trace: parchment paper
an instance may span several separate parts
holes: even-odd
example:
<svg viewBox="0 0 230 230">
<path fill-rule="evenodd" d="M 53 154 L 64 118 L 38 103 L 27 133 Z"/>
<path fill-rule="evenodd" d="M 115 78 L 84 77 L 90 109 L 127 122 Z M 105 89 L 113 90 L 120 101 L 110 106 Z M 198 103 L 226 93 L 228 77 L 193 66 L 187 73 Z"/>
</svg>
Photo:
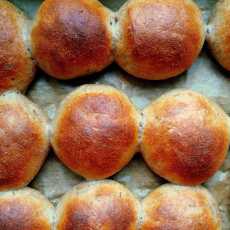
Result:
<svg viewBox="0 0 230 230">
<path fill-rule="evenodd" d="M 60 101 L 64 98 L 66 94 L 80 85 L 87 83 L 102 83 L 111 85 L 125 92 L 137 107 L 140 110 L 151 102 L 150 101 L 158 97 L 169 90 L 177 88 L 188 88 L 199 92 L 217 102 L 230 115 L 230 73 L 225 71 L 214 61 L 205 44 L 200 56 L 190 69 L 182 75 L 176 78 L 170 80 L 158 82 L 154 82 L 139 80 L 125 73 L 115 63 L 101 73 L 75 80 L 67 81 L 58 81 L 46 75 L 39 69 L 36 75 L 36 78 L 32 85 L 27 92 L 28 97 L 42 107 L 50 122 L 55 115 Z M 55 205 L 63 194 L 84 179 L 68 170 L 55 156 L 51 149 L 49 155 L 43 167 L 30 186 L 40 191 L 52 201 Z M 140 200 L 152 190 L 161 184 L 166 183 L 165 181 L 150 171 L 138 153 L 128 166 L 111 178 L 116 180 L 127 186 Z M 204 185 L 210 190 L 217 200 L 221 211 L 224 226 L 224 230 L 230 229 L 230 153 L 222 168 Z M 17 6 L 27 13 L 31 20 L 42 0 L 12 0 Z M 216 1 L 214 0 L 199 0 L 197 2 L 202 10 L 205 21 L 207 22 L 210 13 Z M 126 0 L 101 0 L 105 5 L 116 11 Z"/>
</svg>

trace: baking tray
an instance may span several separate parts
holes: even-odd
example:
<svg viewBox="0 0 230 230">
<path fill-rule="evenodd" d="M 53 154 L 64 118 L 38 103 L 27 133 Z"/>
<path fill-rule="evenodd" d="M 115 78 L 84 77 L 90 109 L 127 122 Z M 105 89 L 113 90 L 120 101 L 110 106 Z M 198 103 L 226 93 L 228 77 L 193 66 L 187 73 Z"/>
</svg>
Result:
<svg viewBox="0 0 230 230">
<path fill-rule="evenodd" d="M 180 76 L 166 81 L 150 81 L 140 80 L 133 77 L 124 72 L 114 63 L 101 73 L 78 79 L 69 81 L 58 81 L 46 75 L 45 73 L 38 69 L 35 79 L 27 92 L 27 96 L 41 107 L 51 122 L 55 115 L 60 102 L 65 96 L 68 93 L 80 85 L 87 83 L 101 83 L 111 85 L 121 90 L 126 93 L 139 110 L 147 105 L 162 94 L 172 89 L 179 88 L 191 89 L 209 97 L 216 102 L 230 115 L 230 73 L 223 70 L 214 60 L 208 50 L 206 43 L 199 57 L 189 70 Z M 55 156 L 51 149 L 47 159 L 39 173 L 29 186 L 41 191 L 55 206 L 63 194 L 77 184 L 84 180 L 84 179 L 68 170 Z M 139 153 L 137 153 L 133 160 L 121 171 L 111 178 L 125 185 L 140 199 L 146 196 L 151 190 L 162 184 L 167 182 L 151 172 L 143 161 Z M 222 217 L 224 230 L 230 229 L 230 153 L 223 166 L 208 182 L 204 184 L 214 195 L 218 202 Z M 25 12 L 32 20 L 42 0 L 12 0 L 12 2 Z M 216 2 L 215 0 L 199 0 L 197 2 L 202 11 L 205 22 L 207 23 L 210 13 Z M 117 10 L 126 0 L 102 0 L 102 3 L 113 10 Z"/>
</svg>

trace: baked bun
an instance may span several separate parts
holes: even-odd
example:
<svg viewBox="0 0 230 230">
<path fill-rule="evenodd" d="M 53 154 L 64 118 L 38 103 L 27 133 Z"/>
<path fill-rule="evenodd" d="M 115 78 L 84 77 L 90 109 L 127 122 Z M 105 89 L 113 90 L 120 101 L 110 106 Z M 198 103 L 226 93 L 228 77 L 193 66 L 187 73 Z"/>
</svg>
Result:
<svg viewBox="0 0 230 230">
<path fill-rule="evenodd" d="M 100 71 L 110 64 L 113 60 L 112 51 L 112 34 L 110 28 L 110 11 L 106 8 L 97 0 L 67 0 L 63 1 L 57 0 L 45 0 L 42 4 L 36 18 L 32 32 L 32 40 L 33 54 L 42 69 L 50 75 L 57 78 L 65 80 L 81 76 Z"/>
<path fill-rule="evenodd" d="M 10 91 L 0 95 L 0 169 L 0 190 L 4 190 L 8 189 L 21 187 L 27 185 L 34 177 L 40 168 L 46 156 L 48 149 L 48 139 L 46 121 L 40 110 L 31 102 L 25 97 L 16 92 Z"/>
<path fill-rule="evenodd" d="M 53 229 L 52 225 L 54 224 L 54 209 L 52 205 L 43 195 L 36 191 L 28 188 L 24 188 L 24 189 L 5 192 L 0 192 L 0 229 L 3 230 L 51 230 Z"/>
<path fill-rule="evenodd" d="M 190 0 L 186 1 L 182 0 L 130 0 L 120 10 L 119 14 L 118 29 L 116 35 L 115 59 L 120 66 L 129 73 L 137 77 L 150 80 L 161 80 L 176 76 L 188 69 L 197 57 L 203 45 L 205 36 L 201 13 L 199 9 L 194 2 Z"/>
<path fill-rule="evenodd" d="M 57 208 L 57 230 L 76 230 L 74 229 L 84 230 L 88 229 L 93 230 L 111 229 L 116 230 L 137 230 L 139 202 L 125 187 L 114 181 L 99 181 L 97 182 L 93 182 L 83 183 L 75 187 L 63 197 Z"/>
<path fill-rule="evenodd" d="M 8 1 L 4 0 L 0 0 L 0 29 L 1 27 L 0 36 L 0 93 L 6 90 L 13 89 L 24 91 L 31 82 L 33 78 L 34 72 L 34 63 L 31 57 L 29 49 L 30 48 L 28 38 L 29 22 L 27 18 L 13 5 Z"/>
<path fill-rule="evenodd" d="M 144 111 L 144 119 L 145 121 L 143 133 L 141 147 L 144 158 L 150 168 L 162 177 L 174 183 L 189 185 L 196 185 L 206 181 L 210 177 L 218 170 L 224 161 L 228 149 L 230 136 L 229 129 L 229 118 L 221 108 L 198 93 L 188 90 L 174 90 L 164 95 L 147 107 Z"/>
<path fill-rule="evenodd" d="M 214 199 L 210 193 L 205 189 L 201 187 L 189 187 L 173 185 L 163 185 L 155 190 L 143 200 L 142 204 L 143 216 L 144 216 L 142 225 L 140 229 L 143 230 L 157 230 L 161 229 L 180 230 L 221 230 L 221 222 L 217 205 Z"/>
<path fill-rule="evenodd" d="M 210 20 L 207 32 L 207 39 L 210 48 L 217 61 L 226 69 L 230 71 L 230 31 L 229 27 L 230 19 L 230 1 L 228 0 L 222 0 L 217 2 L 215 9 L 211 17 L 210 16 Z"/>
<path fill-rule="evenodd" d="M 61 105 L 53 125 L 53 133 L 51 141 L 56 154 L 64 164 L 77 173 L 88 179 L 100 179 L 108 177 L 116 173 L 127 164 L 136 152 L 138 143 L 138 115 L 134 107 L 124 94 L 112 87 L 103 85 L 84 85 L 79 88 L 68 95 Z"/>
</svg>

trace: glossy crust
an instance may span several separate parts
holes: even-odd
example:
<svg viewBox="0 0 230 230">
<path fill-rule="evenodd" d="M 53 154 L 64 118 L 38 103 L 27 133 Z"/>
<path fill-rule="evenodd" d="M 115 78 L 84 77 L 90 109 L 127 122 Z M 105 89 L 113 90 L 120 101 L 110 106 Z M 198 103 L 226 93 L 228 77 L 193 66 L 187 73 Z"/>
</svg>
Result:
<svg viewBox="0 0 230 230">
<path fill-rule="evenodd" d="M 47 154 L 48 148 L 48 139 L 46 121 L 40 110 L 31 102 L 26 98 L 18 93 L 10 91 L 0 95 L 0 169 L 0 190 L 4 190 L 8 189 L 21 187 L 27 185 L 34 177 L 40 168 Z"/>
<path fill-rule="evenodd" d="M 229 133 L 229 119 L 225 113 L 218 106 L 201 95 L 192 91 L 186 90 L 175 90 L 164 95 L 147 107 L 144 111 L 144 116 L 145 122 L 141 146 L 142 152 L 145 160 L 152 170 L 169 181 L 176 183 L 190 185 L 195 185 L 204 182 L 216 172 L 222 164 L 224 160 L 228 150 L 230 134 Z"/>
<path fill-rule="evenodd" d="M 230 1 L 228 0 L 222 0 L 217 2 L 216 6 L 212 15 L 211 15 L 209 24 L 208 29 L 207 38 L 209 45 L 210 48 L 217 61 L 226 69 L 230 71 L 230 31 L 229 27 L 230 21 Z"/>
<path fill-rule="evenodd" d="M 53 125 L 53 133 L 51 142 L 58 157 L 72 170 L 86 178 L 95 179 L 100 179 L 108 177 L 114 174 L 127 164 L 136 152 L 138 143 L 138 115 L 134 107 L 124 94 L 112 87 L 103 85 L 85 85 L 69 94 L 62 104 L 55 121 Z"/>
<path fill-rule="evenodd" d="M 115 59 L 120 66 L 129 73 L 137 77 L 152 80 L 161 80 L 176 76 L 188 69 L 197 57 L 203 45 L 205 36 L 201 13 L 198 7 L 191 0 L 131 0 L 121 8 L 119 13 L 118 30 L 115 37 L 116 37 Z"/>
<path fill-rule="evenodd" d="M 23 14 L 22 12 L 21 12 L 8 1 L 0 0 L 0 29 L 1 27 L 0 36 L 0 92 L 10 89 L 15 89 L 19 90 L 24 91 L 31 82 L 33 78 L 34 72 L 34 63 L 31 57 L 29 49 L 28 36 L 29 22 Z"/>
<path fill-rule="evenodd" d="M 32 31 L 32 41 L 33 53 L 41 68 L 50 75 L 60 79 L 69 79 L 100 71 L 112 62 L 112 35 L 110 29 L 110 16 L 111 12 L 107 9 L 97 0 L 67 0 L 63 1 L 57 0 L 46 0 L 42 4 Z"/>
<path fill-rule="evenodd" d="M 76 229 L 83 230 L 110 230 L 137 230 L 139 202 L 125 187 L 116 182 L 107 180 L 109 181 L 103 181 L 83 183 L 77 186 L 63 197 L 57 208 L 57 230 L 72 230 Z"/>
<path fill-rule="evenodd" d="M 51 230 L 53 229 L 52 225 L 54 224 L 54 209 L 51 203 L 42 195 L 38 192 L 32 189 L 24 188 L 25 189 L 11 191 L 7 192 L 0 192 L 0 229 L 3 230 Z"/>
<path fill-rule="evenodd" d="M 221 230 L 221 222 L 217 205 L 211 194 L 205 189 L 201 187 L 188 187 L 172 185 L 163 185 L 155 190 L 143 200 L 143 215 L 144 213 L 143 223 L 141 227 L 141 230 L 200 230 Z"/>
</svg>

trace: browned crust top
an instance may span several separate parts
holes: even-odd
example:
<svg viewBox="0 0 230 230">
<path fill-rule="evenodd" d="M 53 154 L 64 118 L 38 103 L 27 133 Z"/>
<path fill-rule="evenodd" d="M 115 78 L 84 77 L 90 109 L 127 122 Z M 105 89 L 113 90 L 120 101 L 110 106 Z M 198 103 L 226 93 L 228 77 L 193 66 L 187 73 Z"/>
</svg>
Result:
<svg viewBox="0 0 230 230">
<path fill-rule="evenodd" d="M 118 38 L 115 56 L 116 61 L 127 71 L 131 74 L 138 77 L 153 80 L 157 80 L 164 79 L 178 75 L 189 67 L 198 55 L 203 44 L 204 40 L 204 29 L 201 14 L 197 6 L 192 1 L 176 0 L 134 0 L 125 5 L 120 12 L 120 37 Z"/>
<path fill-rule="evenodd" d="M 202 188 L 181 187 L 172 185 L 165 185 L 160 187 L 151 193 L 148 197 L 144 199 L 143 204 L 143 209 L 144 215 L 143 224 L 140 230 L 163 230 L 167 229 L 174 230 L 201 230 L 205 229 L 214 230 L 221 230 L 221 223 L 217 205 L 209 192 Z"/>
<path fill-rule="evenodd" d="M 199 184 L 205 181 L 217 171 L 223 162 L 227 153 L 229 142 L 229 126 L 228 119 L 222 110 L 199 94 L 191 91 L 183 91 L 177 92 L 175 91 L 160 98 L 145 110 L 145 115 L 146 121 L 142 143 L 142 149 L 143 155 L 146 161 L 151 168 L 160 175 L 172 182 L 186 184 L 190 185 Z"/>
<path fill-rule="evenodd" d="M 27 104 L 32 102 L 23 102 L 22 96 L 18 96 L 12 92 L 7 95 L 15 95 L 15 101 L 9 96 L 2 95 L 0 98 L 0 170 L 0 190 L 20 187 L 24 186 L 31 181 L 40 168 L 46 156 L 48 149 L 48 139 L 44 120 L 39 118 L 36 109 L 32 107 L 34 115 L 30 114 L 26 109 Z"/>
<path fill-rule="evenodd" d="M 75 96 L 74 92 L 63 106 L 57 118 L 52 142 L 55 150 L 58 156 L 68 167 L 87 178 L 101 179 L 112 175 L 118 171 L 127 164 L 134 154 L 136 150 L 138 139 L 138 124 L 135 109 L 125 96 L 119 93 L 119 91 L 113 89 L 111 93 L 105 92 L 94 90 L 90 92 L 84 92 Z"/>
<path fill-rule="evenodd" d="M 0 92 L 4 91 L 8 89 L 12 89 L 25 90 L 33 78 L 34 68 L 34 64 L 28 51 L 23 37 L 23 31 L 27 25 L 26 20 L 23 14 L 16 9 L 12 4 L 4 0 L 0 0 L 0 31 L 1 29 L 0 38 Z"/>
<path fill-rule="evenodd" d="M 57 228 L 59 230 L 72 230 L 76 228 L 76 226 L 83 230 L 100 230 L 104 229 L 123 230 L 136 230 L 137 226 L 138 201 L 133 197 L 131 193 L 127 191 L 120 184 L 119 186 L 114 183 L 109 184 L 105 183 L 99 183 L 99 185 L 96 184 L 88 188 L 84 188 L 84 191 L 77 192 L 78 190 L 73 194 L 68 196 L 63 204 L 60 217 Z"/>
<path fill-rule="evenodd" d="M 112 62 L 111 46 L 112 40 L 110 31 L 108 27 L 109 21 L 109 11 L 101 5 L 98 1 L 92 0 L 67 0 L 63 1 L 55 0 L 46 0 L 42 5 L 39 11 L 32 33 L 32 37 L 33 53 L 41 67 L 52 76 L 63 79 L 68 79 L 79 76 L 88 74 L 94 72 L 98 72 Z"/>
</svg>

